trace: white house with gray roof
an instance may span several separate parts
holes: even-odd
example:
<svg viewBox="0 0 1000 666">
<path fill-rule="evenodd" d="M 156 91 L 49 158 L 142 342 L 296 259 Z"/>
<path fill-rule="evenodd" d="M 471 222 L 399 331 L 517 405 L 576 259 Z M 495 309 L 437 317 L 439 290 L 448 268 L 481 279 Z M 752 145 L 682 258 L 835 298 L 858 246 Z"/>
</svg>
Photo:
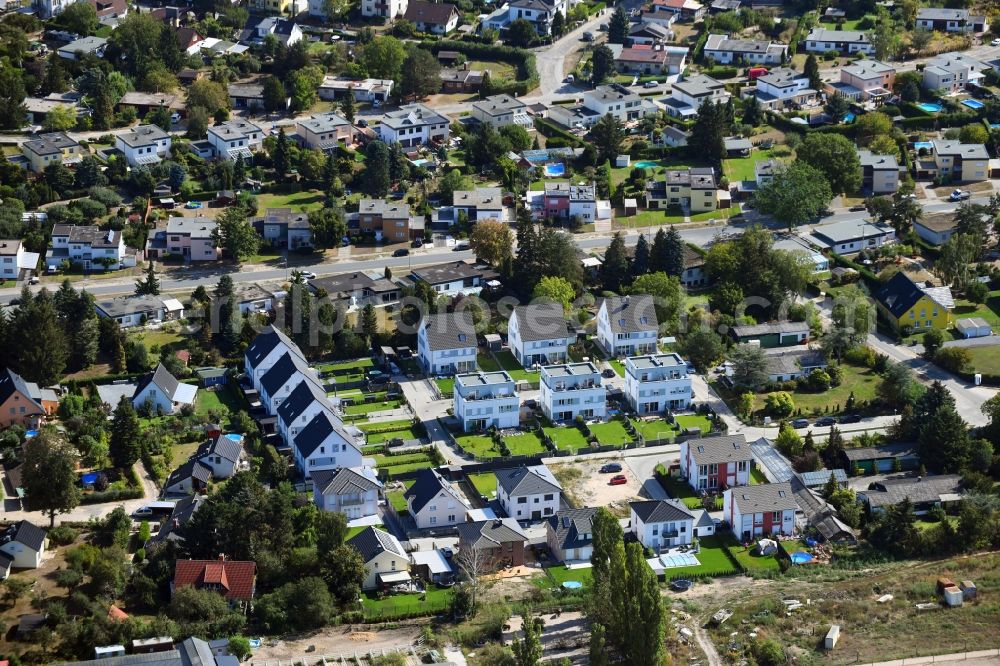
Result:
<svg viewBox="0 0 1000 666">
<path fill-rule="evenodd" d="M 410 581 L 409 568 L 410 564 L 409 557 L 396 537 L 377 527 L 368 527 L 346 541 L 346 545 L 356 550 L 364 561 L 367 575 L 360 585 L 363 590 L 374 590 Z"/>
<path fill-rule="evenodd" d="M 598 509 L 591 507 L 575 509 L 566 509 L 558 511 L 546 521 L 546 542 L 553 556 L 558 561 L 569 562 L 589 562 L 593 553 L 593 521 Z"/>
<path fill-rule="evenodd" d="M 212 146 L 218 158 L 228 161 L 234 161 L 241 156 L 246 160 L 252 159 L 252 153 L 260 149 L 265 135 L 263 129 L 251 121 L 240 119 L 232 119 L 209 127 L 207 131 L 207 139 Z"/>
<path fill-rule="evenodd" d="M 638 295 L 605 298 L 601 305 L 597 317 L 597 341 L 606 352 L 613 356 L 633 356 L 651 353 L 657 351 L 658 323 L 653 299 L 650 295 L 640 294 Z"/>
<path fill-rule="evenodd" d="M 503 193 L 501 187 L 479 187 L 473 190 L 464 190 L 454 191 L 452 205 L 456 212 L 464 211 L 470 222 L 488 219 L 506 220 L 505 207 L 503 203 Z"/>
<path fill-rule="evenodd" d="M 527 104 L 508 94 L 497 94 L 472 103 L 472 117 L 479 122 L 492 125 L 496 130 L 509 125 L 519 125 L 528 129 L 534 124 L 527 112 Z"/>
<path fill-rule="evenodd" d="M 857 150 L 862 172 L 862 190 L 878 195 L 895 193 L 899 189 L 900 166 L 895 155 L 877 155 L 868 150 Z"/>
<path fill-rule="evenodd" d="M 448 375 L 473 371 L 476 367 L 477 339 L 474 325 L 471 314 L 467 312 L 429 314 L 421 321 L 418 331 L 418 356 L 425 371 L 433 375 Z"/>
<path fill-rule="evenodd" d="M 147 374 L 137 385 L 132 397 L 133 408 L 139 410 L 148 408 L 152 414 L 172 414 L 177 410 L 185 406 L 193 406 L 199 388 L 193 384 L 180 383 L 160 362 L 154 372 Z"/>
<path fill-rule="evenodd" d="M 450 135 L 450 122 L 448 118 L 421 104 L 402 105 L 398 110 L 386 113 L 377 129 L 380 139 L 389 144 L 399 143 L 403 148 L 411 148 L 430 143 L 446 143 Z"/>
<path fill-rule="evenodd" d="M 313 497 L 315 505 L 322 511 L 343 513 L 348 521 L 378 515 L 378 503 L 384 488 L 371 468 L 342 468 L 318 471 L 313 474 Z"/>
<path fill-rule="evenodd" d="M 628 357 L 625 361 L 625 382 L 624 393 L 630 405 L 640 415 L 657 414 L 667 410 L 673 411 L 687 409 L 693 398 L 691 379 L 688 374 L 687 362 L 675 353 Z"/>
<path fill-rule="evenodd" d="M 989 30 L 989 24 L 986 17 L 982 15 L 972 15 L 969 10 L 937 7 L 921 7 L 917 12 L 915 24 L 917 29 L 958 33 L 972 32 L 981 33 Z"/>
<path fill-rule="evenodd" d="M 862 219 L 856 219 L 825 225 L 819 225 L 813 228 L 811 236 L 820 247 L 827 247 L 839 254 L 849 254 L 895 242 L 896 238 L 895 230 L 887 225 Z"/>
<path fill-rule="evenodd" d="M 630 521 L 629 530 L 642 545 L 655 551 L 691 544 L 694 535 L 695 516 L 677 500 L 649 500 L 630 502 Z"/>
<path fill-rule="evenodd" d="M 937 55 L 926 62 L 922 72 L 921 86 L 927 91 L 942 91 L 947 94 L 963 92 L 967 87 L 980 85 L 985 76 L 985 72 L 992 68 L 990 64 L 960 52 L 950 52 Z"/>
<path fill-rule="evenodd" d="M 453 395 L 455 417 L 459 420 L 465 432 L 485 430 L 494 426 L 502 429 L 515 428 L 519 425 L 519 409 L 520 403 L 514 382 L 506 371 L 488 372 L 479 372 L 456 374 Z"/>
<path fill-rule="evenodd" d="M 497 500 L 508 516 L 519 521 L 527 520 L 536 521 L 546 519 L 560 510 L 562 487 L 548 468 L 544 464 L 524 467 L 496 470 L 495 474 L 497 482 Z"/>
<path fill-rule="evenodd" d="M 106 299 L 95 302 L 95 309 L 98 316 L 115 320 L 121 329 L 141 325 L 147 322 L 166 321 L 184 318 L 184 306 L 178 299 L 149 295 L 142 296 L 125 296 Z"/>
<path fill-rule="evenodd" d="M 607 391 L 601 383 L 601 373 L 592 362 L 581 362 L 543 366 L 541 370 L 540 385 L 540 400 L 545 416 L 552 421 L 570 421 L 580 417 L 587 419 L 605 419 L 607 411 Z"/>
<path fill-rule="evenodd" d="M 355 130 L 352 123 L 337 113 L 330 112 L 316 115 L 304 120 L 296 121 L 296 133 L 305 147 L 330 152 L 345 144 L 349 145 L 354 143 L 355 137 Z"/>
<path fill-rule="evenodd" d="M 249 457 L 244 448 L 242 437 L 230 437 L 231 433 L 222 434 L 200 446 L 194 457 L 201 463 L 211 469 L 213 479 L 228 479 L 238 472 L 249 469 Z"/>
<path fill-rule="evenodd" d="M 290 351 L 286 351 L 261 377 L 259 384 L 260 399 L 268 414 L 275 415 L 280 405 L 290 394 L 300 381 L 308 381 L 314 383 L 319 390 L 323 390 L 323 386 L 313 369 L 309 367 L 307 362 L 298 355 Z"/>
<path fill-rule="evenodd" d="M 639 119 L 643 114 L 645 106 L 641 97 L 627 88 L 616 84 L 598 86 L 592 90 L 585 91 L 583 97 L 583 106 L 592 111 L 600 117 L 610 114 L 621 122 Z M 650 110 L 655 112 L 655 106 Z"/>
<path fill-rule="evenodd" d="M 322 411 L 333 413 L 333 405 L 327 397 L 326 392 L 319 382 L 301 378 L 279 405 L 276 414 L 277 418 L 276 427 L 277 431 L 285 442 L 291 442 L 299 432 L 307 426 Z"/>
<path fill-rule="evenodd" d="M 809 78 L 793 69 L 782 67 L 773 69 L 765 75 L 757 78 L 754 94 L 758 101 L 764 108 L 772 110 L 779 110 L 791 105 L 799 105 L 808 104 L 816 100 L 818 92 L 809 86 Z"/>
<path fill-rule="evenodd" d="M 123 154 L 129 166 L 134 167 L 142 165 L 147 166 L 159 163 L 170 154 L 171 142 L 171 136 L 156 125 L 140 125 L 115 136 L 115 148 Z"/>
<path fill-rule="evenodd" d="M 710 34 L 707 39 L 703 51 L 704 56 L 713 60 L 717 63 L 724 64 L 740 63 L 747 65 L 775 65 L 783 63 L 787 58 L 788 46 L 767 40 L 734 39 L 725 34 Z"/>
<path fill-rule="evenodd" d="M 296 466 L 306 480 L 311 479 L 314 473 L 343 467 L 352 468 L 363 466 L 364 460 L 356 438 L 346 430 L 340 419 L 328 411 L 321 411 L 292 439 L 291 446 Z"/>
<path fill-rule="evenodd" d="M 815 27 L 810 30 L 805 40 L 805 51 L 811 53 L 821 53 L 834 52 L 844 55 L 855 54 L 874 55 L 875 50 L 867 33 L 861 31 L 841 30 L 830 30 L 825 28 Z"/>
<path fill-rule="evenodd" d="M 536 365 L 550 365 L 566 362 L 568 355 L 568 346 L 572 344 L 576 337 L 569 327 L 561 304 L 540 302 L 533 304 L 515 307 L 508 322 L 508 344 L 517 361 L 526 369 Z"/>
<path fill-rule="evenodd" d="M 716 103 L 726 103 L 730 96 L 723 83 L 705 75 L 697 74 L 692 76 L 688 76 L 672 85 L 670 97 L 663 100 L 667 111 L 670 115 L 684 118 L 696 115 L 699 107 L 706 100 Z"/>
<path fill-rule="evenodd" d="M 432 529 L 452 526 L 466 521 L 468 512 L 470 508 L 467 501 L 459 491 L 435 469 L 422 469 L 418 474 L 415 481 L 404 494 L 404 498 L 407 503 L 408 510 L 418 529 Z"/>
</svg>

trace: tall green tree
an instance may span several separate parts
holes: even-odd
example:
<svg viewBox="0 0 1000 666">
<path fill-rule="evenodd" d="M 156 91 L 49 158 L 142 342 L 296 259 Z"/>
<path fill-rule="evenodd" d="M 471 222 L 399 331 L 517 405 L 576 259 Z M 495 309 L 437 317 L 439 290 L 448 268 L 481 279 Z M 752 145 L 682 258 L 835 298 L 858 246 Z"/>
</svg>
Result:
<svg viewBox="0 0 1000 666">
<path fill-rule="evenodd" d="M 21 295 L 21 303 L 11 321 L 10 330 L 17 331 L 18 341 L 14 348 L 13 354 L 18 372 L 26 379 L 44 386 L 54 385 L 61 379 L 66 367 L 70 351 L 67 339 L 56 310 L 51 294 L 44 288 L 34 296 L 25 288 Z"/>
<path fill-rule="evenodd" d="M 630 272 L 631 280 L 650 271 L 650 246 L 646 238 L 645 234 L 640 234 L 637 240 Z"/>
<path fill-rule="evenodd" d="M 383 197 L 388 193 L 391 184 L 390 171 L 390 154 L 389 147 L 383 142 L 378 139 L 369 143 L 366 149 L 366 157 L 364 175 L 364 186 L 367 193 L 374 197 Z"/>
<path fill-rule="evenodd" d="M 512 649 L 517 666 L 537 666 L 542 656 L 543 648 L 541 641 L 541 635 L 544 623 L 540 617 L 526 614 L 523 619 L 523 638 L 513 640 Z"/>
<path fill-rule="evenodd" d="M 77 482 L 76 463 L 77 454 L 73 446 L 59 436 L 47 430 L 42 430 L 39 435 L 27 441 L 24 447 L 24 459 L 22 473 L 22 481 L 29 509 L 49 514 L 50 527 L 54 527 L 55 516 L 59 513 L 68 513 L 80 503 L 80 490 Z"/>
<path fill-rule="evenodd" d="M 275 172 L 280 180 L 284 178 L 291 166 L 291 162 L 290 149 L 284 127 L 280 127 L 278 133 L 273 154 L 271 156 L 272 162 Z"/>
<path fill-rule="evenodd" d="M 615 64 L 614 55 L 609 47 L 602 44 L 595 49 L 592 56 L 591 63 L 592 81 L 595 85 L 599 85 L 609 78 L 615 70 Z"/>
<path fill-rule="evenodd" d="M 605 252 L 604 261 L 601 267 L 602 284 L 606 291 L 619 292 L 628 274 L 628 259 L 626 253 L 624 239 L 620 232 L 615 232 Z"/>
<path fill-rule="evenodd" d="M 395 81 L 401 81 L 402 67 L 407 55 L 406 49 L 403 43 L 391 36 L 380 36 L 364 46 L 362 53 L 361 61 L 365 67 L 369 76 L 381 79 L 391 79 Z"/>
<path fill-rule="evenodd" d="M 625 9 L 624 5 L 619 4 L 613 13 L 609 22 L 608 31 L 608 39 L 609 43 L 620 44 L 626 45 L 628 42 L 628 38 L 630 26 L 630 21 Z"/>
<path fill-rule="evenodd" d="M 159 280 L 156 275 L 154 266 L 152 261 L 149 260 L 145 278 L 135 283 L 135 295 L 139 296 L 146 295 L 158 295 L 160 292 Z"/>
<path fill-rule="evenodd" d="M 624 131 L 619 120 L 609 113 L 596 122 L 591 129 L 591 136 L 598 153 L 599 161 L 608 160 L 613 160 L 620 154 L 625 136 Z"/>
<path fill-rule="evenodd" d="M 861 166 L 855 145 L 847 138 L 838 134 L 809 134 L 796 151 L 797 159 L 811 165 L 823 174 L 829 184 L 831 191 L 836 194 L 847 194 L 855 192 L 860 188 L 862 180 Z"/>
<path fill-rule="evenodd" d="M 343 117 L 353 124 L 356 116 L 356 106 L 353 91 L 348 91 L 348 93 L 343 96 L 339 104 L 339 110 Z"/>
<path fill-rule="evenodd" d="M 402 79 L 401 88 L 402 94 L 406 97 L 422 98 L 439 92 L 441 87 L 440 71 L 441 67 L 437 58 L 429 51 L 423 48 L 413 47 L 409 51 L 402 65 Z"/>
<path fill-rule="evenodd" d="M 814 54 L 809 54 L 804 65 L 804 74 L 809 80 L 809 87 L 816 91 L 820 91 L 824 89 L 817 58 Z"/>
<path fill-rule="evenodd" d="M 142 451 L 141 434 L 139 420 L 131 401 L 128 397 L 123 396 L 116 407 L 113 416 L 109 446 L 109 453 L 116 468 L 123 470 L 128 470 L 140 459 Z"/>
<path fill-rule="evenodd" d="M 217 225 L 212 234 L 213 240 L 217 246 L 222 248 L 233 261 L 239 264 L 258 252 L 260 245 L 260 238 L 249 219 L 247 211 L 241 206 L 233 206 L 222 212 L 216 219 Z"/>
<path fill-rule="evenodd" d="M 831 188 L 823 172 L 803 161 L 796 161 L 791 166 L 775 175 L 773 179 L 760 188 L 755 197 L 759 211 L 772 215 L 778 221 L 787 225 L 791 229 L 816 217 L 826 208 L 833 196 Z"/>
<path fill-rule="evenodd" d="M 725 156 L 724 138 L 730 132 L 725 120 L 726 116 L 724 106 L 705 99 L 698 108 L 697 115 L 688 140 L 688 150 L 690 154 L 717 166 L 721 166 L 722 160 Z"/>
</svg>

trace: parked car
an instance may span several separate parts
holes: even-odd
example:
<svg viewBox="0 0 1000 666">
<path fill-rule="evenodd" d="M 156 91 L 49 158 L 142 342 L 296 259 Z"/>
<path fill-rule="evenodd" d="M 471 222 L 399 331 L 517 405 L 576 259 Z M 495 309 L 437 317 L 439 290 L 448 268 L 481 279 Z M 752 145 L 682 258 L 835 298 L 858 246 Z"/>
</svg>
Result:
<svg viewBox="0 0 1000 666">
<path fill-rule="evenodd" d="M 588 31 L 589 32 L 584 32 L 582 36 L 582 40 L 586 42 L 590 42 L 594 41 L 594 37 L 593 33 Z"/>
<path fill-rule="evenodd" d="M 602 372 L 602 376 L 606 378 L 611 378 L 615 377 L 616 373 L 614 369 L 609 367 L 610 368 L 605 368 Z"/>
<path fill-rule="evenodd" d="M 367 128 L 369 124 L 367 120 L 363 118 L 359 119 L 356 123 L 357 126 L 363 128 Z"/>
<path fill-rule="evenodd" d="M 831 426 L 836 423 L 836 418 L 828 416 L 827 417 L 823 417 L 817 420 L 814 425 L 818 427 L 822 427 Z"/>
<path fill-rule="evenodd" d="M 449 558 L 453 557 L 454 553 L 453 549 L 449 547 L 445 547 L 441 548 L 441 550 L 442 554 L 447 558 Z"/>
<path fill-rule="evenodd" d="M 310 271 L 301 271 L 300 273 L 304 280 L 311 280 L 316 279 L 316 275 L 314 272 Z"/>
<path fill-rule="evenodd" d="M 423 242 L 422 239 L 416 239 L 411 242 L 411 247 L 414 248 L 419 248 L 423 246 Z"/>
<path fill-rule="evenodd" d="M 403 257 L 409 255 L 409 249 L 401 248 L 394 251 L 392 255 L 394 257 Z"/>
<path fill-rule="evenodd" d="M 841 424 L 858 423 L 861 421 L 861 416 L 857 414 L 848 414 L 840 417 L 839 421 Z"/>
<path fill-rule="evenodd" d="M 564 83 L 569 83 L 571 84 L 575 82 L 575 77 L 573 74 L 569 74 L 564 80 Z"/>
<path fill-rule="evenodd" d="M 966 190 L 955 189 L 949 196 L 950 201 L 961 201 L 969 199 L 972 193 Z"/>
<path fill-rule="evenodd" d="M 648 89 L 651 88 L 655 88 L 659 86 L 659 82 L 655 80 L 651 80 L 644 83 L 643 87 Z"/>
<path fill-rule="evenodd" d="M 463 251 L 468 250 L 470 246 L 467 242 L 458 242 L 453 249 L 453 251 Z"/>
<path fill-rule="evenodd" d="M 617 473 L 622 471 L 622 465 L 619 463 L 607 463 L 601 467 L 599 471 L 602 473 Z"/>
<path fill-rule="evenodd" d="M 177 124 L 181 121 L 181 116 L 179 112 L 175 112 L 171 114 L 171 123 L 173 124 Z"/>
<path fill-rule="evenodd" d="M 132 513 L 133 517 L 140 518 L 149 517 L 153 515 L 153 509 L 148 506 L 144 506 L 137 509 Z"/>
<path fill-rule="evenodd" d="M 623 485 L 627 484 L 627 478 L 624 474 L 620 474 L 611 478 L 608 485 Z"/>
<path fill-rule="evenodd" d="M 848 211 L 855 212 L 866 211 L 867 207 L 862 204 L 858 204 L 860 205 L 851 206 Z"/>
<path fill-rule="evenodd" d="M 1000 38 L 996 38 L 992 40 L 990 44 L 995 47 L 1000 45 Z"/>
<path fill-rule="evenodd" d="M 792 426 L 797 429 L 800 428 L 804 428 L 809 426 L 809 420 L 805 418 L 796 419 L 792 422 Z"/>
</svg>

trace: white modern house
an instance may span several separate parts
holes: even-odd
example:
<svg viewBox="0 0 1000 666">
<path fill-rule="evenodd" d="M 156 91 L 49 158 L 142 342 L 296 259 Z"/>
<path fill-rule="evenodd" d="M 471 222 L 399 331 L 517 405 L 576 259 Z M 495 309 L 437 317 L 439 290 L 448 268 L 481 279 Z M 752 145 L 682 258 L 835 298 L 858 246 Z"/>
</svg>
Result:
<svg viewBox="0 0 1000 666">
<path fill-rule="evenodd" d="M 97 226 L 53 224 L 49 248 L 46 254 L 46 268 L 49 273 L 61 270 L 65 261 L 84 270 L 114 270 L 136 266 L 136 253 L 129 251 L 125 245 L 122 230 L 102 230 Z"/>
<path fill-rule="evenodd" d="M 361 585 L 361 590 L 373 590 L 411 581 L 409 572 L 410 564 L 409 556 L 395 536 L 377 527 L 368 527 L 347 540 L 345 544 L 357 550 L 365 564 L 366 576 Z"/>
<path fill-rule="evenodd" d="M 569 421 L 579 416 L 585 419 L 604 419 L 606 415 L 606 389 L 601 385 L 601 373 L 592 362 L 581 362 L 547 366 L 542 367 L 540 385 L 540 399 L 543 411 L 546 417 L 553 421 Z"/>
<path fill-rule="evenodd" d="M 526 520 L 536 521 L 545 519 L 559 511 L 562 487 L 545 464 L 525 467 L 496 470 L 495 474 L 497 481 L 497 500 L 508 516 L 519 521 Z"/>
<path fill-rule="evenodd" d="M 867 33 L 861 31 L 843 30 L 832 30 L 816 27 L 810 30 L 805 40 L 805 51 L 811 53 L 821 53 L 834 52 L 844 55 L 857 54 L 874 55 L 875 50 Z"/>
<path fill-rule="evenodd" d="M 495 426 L 502 429 L 515 428 L 519 425 L 519 399 L 514 382 L 506 371 L 456 374 L 453 395 L 455 417 L 461 422 L 464 432 L 479 431 Z"/>
<path fill-rule="evenodd" d="M 261 391 L 260 383 L 261 377 L 277 363 L 287 352 L 296 355 L 303 364 L 308 363 L 296 344 L 286 336 L 284 332 L 272 326 L 267 326 L 257 335 L 246 350 L 244 358 L 244 369 L 256 391 Z"/>
<path fill-rule="evenodd" d="M 610 114 L 622 123 L 640 118 L 643 114 L 643 99 L 636 93 L 623 86 L 616 84 L 598 86 L 592 90 L 584 91 L 583 106 L 592 111 L 600 117 Z"/>
<path fill-rule="evenodd" d="M 681 443 L 680 456 L 681 475 L 695 491 L 711 491 L 727 488 L 749 485 L 753 463 L 753 455 L 744 435 L 738 434 L 688 440 Z"/>
<path fill-rule="evenodd" d="M 503 194 L 501 187 L 479 187 L 473 190 L 462 190 L 454 192 L 452 205 L 456 212 L 464 211 L 470 221 L 479 221 L 488 219 L 505 220 Z"/>
<path fill-rule="evenodd" d="M 518 125 L 528 128 L 532 126 L 533 121 L 526 111 L 527 105 L 518 99 L 508 94 L 498 94 L 483 99 L 472 104 L 472 117 L 479 122 L 492 125 L 496 129 L 511 125 Z"/>
<path fill-rule="evenodd" d="M 446 143 L 450 134 L 450 122 L 447 117 L 422 104 L 410 104 L 385 114 L 382 122 L 377 129 L 380 139 L 389 144 L 399 143 L 404 148 L 418 147 L 427 143 Z"/>
<path fill-rule="evenodd" d="M 425 469 L 420 471 L 414 483 L 404 494 L 409 512 L 419 529 L 432 529 L 452 526 L 466 521 L 469 508 L 467 501 L 436 469 Z"/>
<path fill-rule="evenodd" d="M 704 57 L 709 58 L 717 63 L 724 64 L 740 63 L 748 65 L 776 65 L 784 62 L 788 54 L 788 45 L 762 40 L 734 39 L 725 34 L 709 34 L 703 50 Z"/>
<path fill-rule="evenodd" d="M 282 400 L 277 409 L 276 430 L 285 442 L 289 442 L 322 411 L 333 412 L 333 407 L 320 383 L 309 379 L 302 378 L 298 380 L 288 395 Z"/>
<path fill-rule="evenodd" d="M 561 303 L 535 303 L 528 305 L 515 307 L 508 322 L 508 344 L 517 361 L 526 369 L 536 365 L 550 365 L 566 362 L 568 355 L 568 346 L 574 342 L 576 335 L 570 331 Z"/>
<path fill-rule="evenodd" d="M 326 411 L 317 414 L 291 441 L 293 456 L 297 467 L 306 480 L 312 479 L 313 473 L 340 468 L 355 468 L 362 467 L 364 463 L 362 453 L 353 436 L 346 431 L 341 421 L 334 415 Z"/>
<path fill-rule="evenodd" d="M 341 468 L 318 471 L 313 474 L 313 497 L 315 505 L 321 510 L 342 513 L 349 520 L 355 520 L 378 514 L 378 504 L 383 492 L 383 486 L 371 468 Z"/>
<path fill-rule="evenodd" d="M 19 278 L 22 271 L 32 271 L 36 269 L 39 257 L 39 253 L 26 252 L 23 243 L 19 240 L 5 239 L 0 241 L 0 279 L 7 280 L 15 280 Z"/>
<path fill-rule="evenodd" d="M 699 107 L 706 100 L 715 103 L 725 103 L 731 96 L 723 83 L 705 75 L 697 74 L 692 76 L 688 76 L 672 85 L 670 97 L 663 100 L 667 111 L 670 115 L 685 118 L 696 116 Z"/>
<path fill-rule="evenodd" d="M 683 410 L 689 406 L 693 398 L 691 379 L 688 374 L 686 361 L 675 353 L 629 357 L 625 361 L 625 396 L 632 407 L 639 415 L 656 414 L 666 410 Z"/>
<path fill-rule="evenodd" d="M 657 352 L 658 324 L 653 298 L 648 295 L 640 295 L 606 298 L 602 303 L 597 315 L 597 341 L 605 351 L 613 356 L 634 356 Z"/>
<path fill-rule="evenodd" d="M 171 144 L 171 136 L 156 125 L 140 125 L 126 132 L 116 135 L 115 148 L 123 154 L 129 166 L 134 167 L 142 165 L 146 166 L 157 164 L 169 155 Z"/>
<path fill-rule="evenodd" d="M 183 406 L 190 406 L 194 404 L 198 389 L 196 385 L 179 382 L 161 363 L 157 367 L 154 372 L 148 374 L 138 383 L 132 397 L 133 407 L 138 410 L 144 409 L 148 406 L 151 413 L 172 414 Z"/>
<path fill-rule="evenodd" d="M 779 534 L 789 536 L 795 532 L 795 514 L 799 509 L 792 491 L 791 483 L 782 483 L 745 486 L 726 490 L 723 496 L 723 520 L 730 524 L 734 536 L 744 542 L 748 542 L 758 537 Z"/>
<path fill-rule="evenodd" d="M 379 17 L 391 20 L 403 15 L 406 12 L 408 4 L 407 0 L 362 0 L 361 5 L 361 15 L 368 18 L 375 17 Z M 318 16 L 325 16 L 325 12 L 323 9 L 323 3 L 318 0 L 309 0 L 309 8 L 310 14 Z M 318 5 L 314 9 L 314 2 Z"/>
<path fill-rule="evenodd" d="M 640 543 L 656 552 L 678 546 L 691 544 L 694 534 L 695 516 L 678 500 L 650 500 L 630 502 L 630 525 L 629 529 Z"/>
<path fill-rule="evenodd" d="M 241 156 L 246 160 L 251 159 L 253 152 L 261 148 L 265 134 L 262 128 L 250 121 L 241 119 L 233 119 L 209 127 L 207 131 L 207 139 L 212 146 L 216 156 L 221 159 L 228 161 L 234 161 Z"/>
<path fill-rule="evenodd" d="M 322 385 L 314 372 L 302 358 L 290 351 L 286 351 L 267 372 L 262 375 L 259 388 L 260 400 L 269 415 L 275 415 L 280 405 L 298 385 L 302 381 L 312 381 L 322 391 Z"/>
<path fill-rule="evenodd" d="M 420 324 L 418 331 L 418 356 L 426 372 L 435 375 L 450 375 L 458 373 L 470 372 L 476 369 L 477 339 L 471 313 L 461 312 L 426 315 Z"/>
</svg>

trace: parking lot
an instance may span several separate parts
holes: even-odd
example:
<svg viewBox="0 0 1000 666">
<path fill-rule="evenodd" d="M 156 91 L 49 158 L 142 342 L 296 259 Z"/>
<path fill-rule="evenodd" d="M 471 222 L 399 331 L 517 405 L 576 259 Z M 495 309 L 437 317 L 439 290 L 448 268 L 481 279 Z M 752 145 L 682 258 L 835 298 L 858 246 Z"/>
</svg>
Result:
<svg viewBox="0 0 1000 666">
<path fill-rule="evenodd" d="M 562 483 L 574 506 L 607 506 L 612 509 L 613 513 L 627 515 L 629 501 L 641 499 L 640 491 L 642 483 L 630 469 L 628 465 L 622 464 L 622 471 L 614 473 L 600 473 L 600 468 L 609 461 L 598 459 L 596 460 L 582 460 L 571 465 L 552 465 L 553 470 Z M 579 470 L 580 475 L 573 473 L 570 478 L 559 474 L 559 470 L 568 467 Z M 627 481 L 621 485 L 610 485 L 610 480 L 619 474 L 624 475 Z"/>
</svg>

